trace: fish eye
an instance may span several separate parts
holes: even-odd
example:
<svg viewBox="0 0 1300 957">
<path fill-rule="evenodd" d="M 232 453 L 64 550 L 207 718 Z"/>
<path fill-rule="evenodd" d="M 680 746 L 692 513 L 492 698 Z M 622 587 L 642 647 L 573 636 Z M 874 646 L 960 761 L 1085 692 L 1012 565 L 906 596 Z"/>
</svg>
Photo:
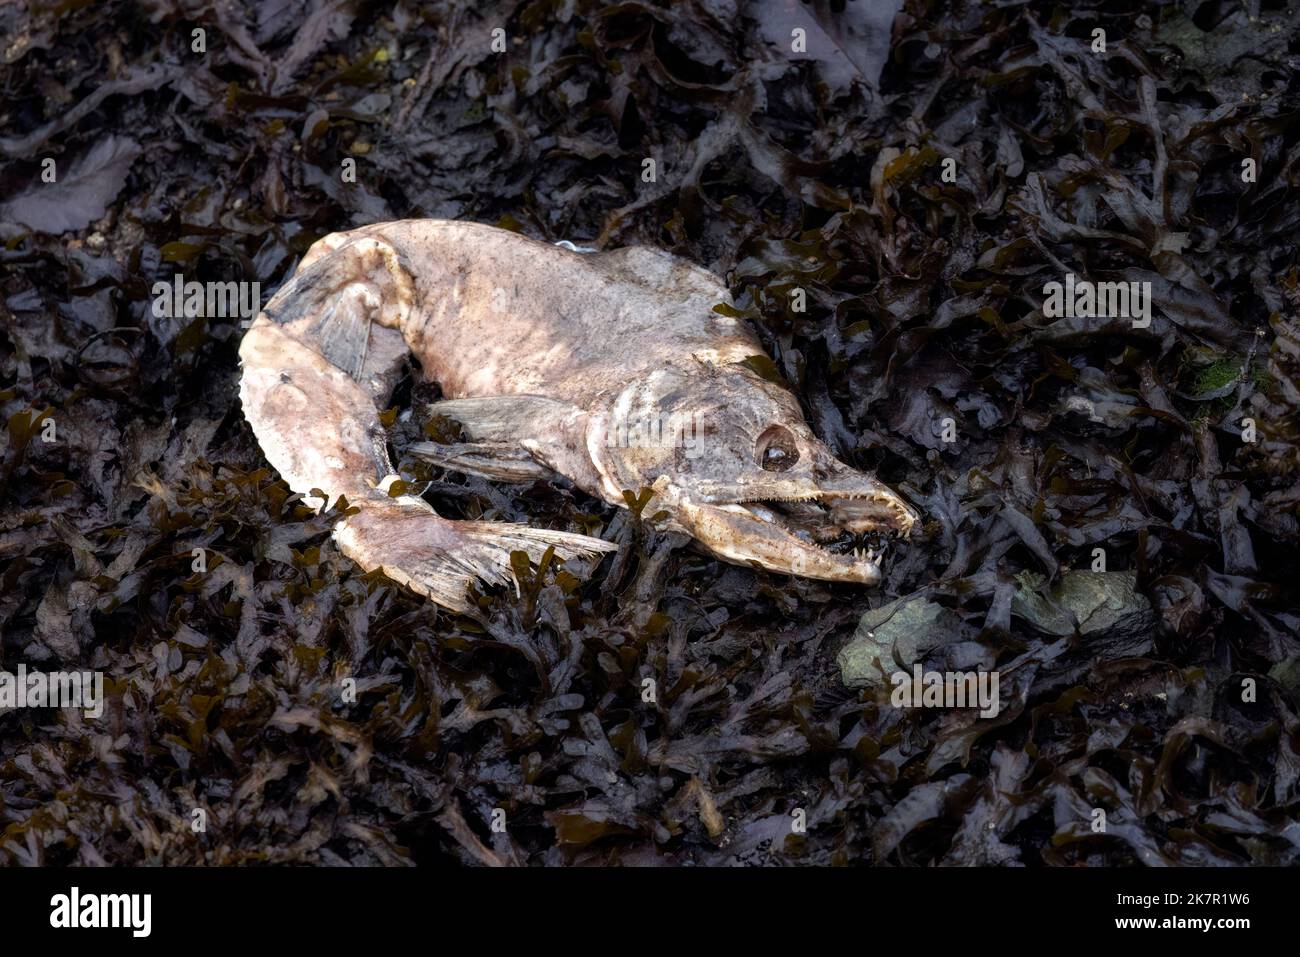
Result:
<svg viewBox="0 0 1300 957">
<path fill-rule="evenodd" d="M 759 436 L 756 447 L 756 458 L 761 467 L 768 471 L 784 471 L 796 464 L 799 458 L 799 453 L 794 434 L 787 428 L 780 425 L 771 425 Z"/>
</svg>

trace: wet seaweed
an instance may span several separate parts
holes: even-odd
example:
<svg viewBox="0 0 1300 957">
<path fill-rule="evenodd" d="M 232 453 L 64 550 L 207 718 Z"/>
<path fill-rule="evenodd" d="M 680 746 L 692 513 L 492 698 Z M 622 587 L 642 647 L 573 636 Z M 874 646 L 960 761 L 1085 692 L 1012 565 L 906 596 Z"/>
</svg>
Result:
<svg viewBox="0 0 1300 957">
<path fill-rule="evenodd" d="M 1 8 L 0 364 L 6 429 L 0 473 L 0 665 L 102 670 L 110 699 L 103 718 L 23 709 L 0 714 L 0 861 L 16 864 L 832 864 L 967 865 L 1294 864 L 1300 856 L 1300 601 L 1300 334 L 1296 236 L 1300 235 L 1300 21 L 1294 0 L 829 3 L 540 0 L 462 6 L 295 0 L 257 4 L 154 0 Z M 448 614 L 338 556 L 327 534 L 337 513 L 315 515 L 266 466 L 237 406 L 238 317 L 161 318 L 150 307 L 156 281 L 259 281 L 268 299 L 314 240 L 331 231 L 403 216 L 465 218 L 586 245 L 657 244 L 723 274 L 771 354 L 759 371 L 790 383 L 814 427 L 840 457 L 903 489 L 925 513 L 921 533 L 888 555 L 879 593 L 735 569 L 561 484 L 495 485 L 406 463 L 408 480 L 445 514 L 587 528 L 624 546 L 596 567 L 520 568 L 521 591 L 482 595 L 480 619 Z M 865 611 L 921 591 L 958 621 L 934 660 L 995 662 L 1007 704 L 998 716 L 894 709 L 879 691 L 845 689 L 834 661 Z M 1099 547 L 1113 570 L 1131 571 L 1153 612 L 1142 633 L 1043 633 L 1011 611 L 1026 580 L 1046 600 L 1067 569 L 1088 569 Z M 1152 323 L 1046 315 L 1043 285 L 1068 273 L 1152 284 Z M 414 371 L 387 416 L 396 452 L 450 428 L 419 416 L 428 392 Z M 56 197 L 42 187 L 45 158 L 69 171 Z M 806 54 L 783 43 L 797 25 L 809 32 Z"/>
</svg>

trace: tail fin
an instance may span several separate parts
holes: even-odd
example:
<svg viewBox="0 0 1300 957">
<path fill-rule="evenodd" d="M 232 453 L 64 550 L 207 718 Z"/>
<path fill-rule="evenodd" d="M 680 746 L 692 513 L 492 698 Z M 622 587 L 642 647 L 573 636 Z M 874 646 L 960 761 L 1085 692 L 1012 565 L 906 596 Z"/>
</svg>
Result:
<svg viewBox="0 0 1300 957">
<path fill-rule="evenodd" d="M 477 581 L 490 585 L 517 584 L 511 565 L 510 554 L 521 549 L 536 563 L 550 546 L 563 558 L 588 557 L 617 550 L 615 544 L 581 534 L 535 528 L 521 524 L 446 520 L 427 510 L 386 503 L 362 505 L 361 511 L 337 523 L 333 535 L 343 554 L 368 571 L 381 570 L 385 575 L 445 607 L 467 614 L 473 610 L 466 591 Z"/>
</svg>

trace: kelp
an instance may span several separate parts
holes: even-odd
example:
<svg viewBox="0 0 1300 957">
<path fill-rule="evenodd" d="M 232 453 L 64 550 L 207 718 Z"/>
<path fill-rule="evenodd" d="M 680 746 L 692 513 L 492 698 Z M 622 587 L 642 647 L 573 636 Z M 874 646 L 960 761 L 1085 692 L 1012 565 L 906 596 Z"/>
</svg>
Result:
<svg viewBox="0 0 1300 957">
<path fill-rule="evenodd" d="M 468 5 L 302 0 L 255 4 L 157 0 L 2 8 L 0 400 L 7 425 L 0 474 L 0 666 L 102 670 L 110 699 L 97 722 L 71 710 L 0 713 L 0 861 L 21 864 L 805 864 L 966 865 L 1295 864 L 1300 856 L 1297 551 L 1300 540 L 1300 303 L 1295 242 L 1300 220 L 1300 47 L 1294 3 L 942 2 L 512 2 Z M 604 564 L 520 569 L 521 590 L 482 595 L 480 617 L 453 617 L 339 557 L 327 534 L 344 507 L 316 516 L 266 466 L 237 405 L 239 318 L 155 316 L 151 288 L 161 280 L 260 281 L 265 301 L 319 236 L 379 219 L 461 217 L 584 245 L 656 244 L 719 272 L 770 351 L 754 370 L 789 383 L 836 454 L 908 493 L 925 517 L 912 541 L 891 547 L 878 593 L 722 565 L 644 521 L 559 484 L 493 485 L 404 460 L 405 486 L 449 515 L 581 528 L 623 546 Z M 844 688 L 836 661 L 866 611 L 913 595 L 944 610 L 927 662 L 1000 670 L 1004 706 L 997 716 L 892 708 L 886 688 Z M 1049 603 L 1065 575 L 1092 570 L 1096 548 L 1150 606 L 1132 632 L 1037 629 L 1020 612 Z M 1045 316 L 1043 285 L 1066 275 L 1152 283 L 1153 322 Z M 421 413 L 435 393 L 412 371 L 386 416 L 396 452 L 451 428 Z M 47 157 L 66 175 L 54 195 L 40 177 Z"/>
</svg>

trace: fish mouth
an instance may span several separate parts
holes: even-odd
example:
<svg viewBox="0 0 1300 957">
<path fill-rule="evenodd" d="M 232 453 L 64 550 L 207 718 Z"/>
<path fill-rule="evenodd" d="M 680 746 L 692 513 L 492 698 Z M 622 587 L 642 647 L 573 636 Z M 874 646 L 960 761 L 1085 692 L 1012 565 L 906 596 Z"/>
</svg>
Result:
<svg viewBox="0 0 1300 957">
<path fill-rule="evenodd" d="M 829 489 L 790 495 L 767 495 L 760 497 L 739 499 L 725 504 L 759 507 L 775 513 L 789 524 L 825 541 L 835 537 L 831 532 L 835 530 L 857 536 L 909 536 L 918 518 L 917 512 L 898 495 L 883 485 L 877 488 L 850 491 Z"/>
<path fill-rule="evenodd" d="M 881 579 L 881 560 L 894 536 L 908 536 L 917 521 L 917 512 L 891 489 L 864 476 L 853 487 L 765 490 L 757 495 L 727 495 L 720 489 L 703 494 L 668 488 L 662 496 L 662 506 L 701 543 L 721 557 L 732 562 L 757 565 L 768 570 L 821 580 L 876 585 Z"/>
</svg>

